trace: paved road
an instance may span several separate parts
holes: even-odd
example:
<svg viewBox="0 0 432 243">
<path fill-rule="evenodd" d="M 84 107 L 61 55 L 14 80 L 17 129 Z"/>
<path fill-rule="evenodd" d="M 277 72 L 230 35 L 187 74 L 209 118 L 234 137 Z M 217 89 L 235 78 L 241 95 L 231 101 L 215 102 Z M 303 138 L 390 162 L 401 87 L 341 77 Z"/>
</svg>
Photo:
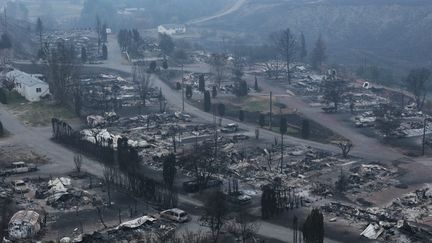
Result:
<svg viewBox="0 0 432 243">
<path fill-rule="evenodd" d="M 205 22 L 218 18 L 225 16 L 234 12 L 238 10 L 245 4 L 247 0 L 237 0 L 233 5 L 226 9 L 222 11 L 211 16 L 209 16 L 203 17 L 188 21 L 186 24 L 191 25 L 195 24 L 199 24 Z"/>
<path fill-rule="evenodd" d="M 103 64 L 97 66 L 123 72 L 131 72 L 131 66 L 124 64 L 123 60 L 117 57 L 121 55 L 121 51 L 113 36 L 111 38 L 108 44 L 110 55 L 109 59 Z M 181 93 L 172 89 L 155 75 L 151 75 L 151 79 L 152 85 L 161 88 L 162 92 L 171 108 L 175 110 L 181 111 L 182 107 L 182 100 Z M 297 138 L 287 136 L 288 138 L 283 140 L 288 144 L 309 146 L 320 149 L 333 152 L 340 152 L 335 146 Z M 213 114 L 205 112 L 185 102 L 185 112 L 203 120 L 211 124 L 214 120 Z M 269 143 L 273 142 L 275 137 L 281 136 L 277 133 L 262 129 L 260 129 L 260 137 Z M 240 123 L 239 127 L 252 133 L 254 133 L 256 126 L 248 124 Z M 224 123 L 237 123 L 239 122 L 225 118 L 224 119 Z M 197 72 L 200 67 L 193 65 L 192 69 Z"/>
<path fill-rule="evenodd" d="M 0 146 L 8 144 L 26 145 L 32 150 L 43 156 L 46 156 L 52 163 L 39 167 L 38 175 L 47 176 L 54 174 L 58 174 L 67 173 L 75 169 L 73 160 L 74 152 L 52 141 L 51 138 L 52 133 L 50 127 L 37 128 L 27 127 L 22 124 L 18 119 L 7 111 L 5 106 L 0 104 L 0 118 L 6 130 L 8 130 L 12 135 L 5 139 L 0 140 Z M 102 176 L 102 166 L 98 163 L 87 158 L 83 163 L 83 169 L 98 176 Z"/>
</svg>

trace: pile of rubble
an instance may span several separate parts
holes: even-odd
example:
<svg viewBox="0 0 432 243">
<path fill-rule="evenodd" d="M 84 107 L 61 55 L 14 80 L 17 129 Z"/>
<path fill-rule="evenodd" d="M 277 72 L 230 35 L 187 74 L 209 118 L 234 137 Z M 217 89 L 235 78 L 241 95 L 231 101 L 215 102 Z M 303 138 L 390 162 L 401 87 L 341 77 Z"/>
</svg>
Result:
<svg viewBox="0 0 432 243">
<path fill-rule="evenodd" d="M 82 95 L 83 99 L 82 103 L 86 105 L 84 107 L 95 110 L 107 110 L 119 107 L 134 107 L 141 105 L 142 101 L 138 85 L 117 75 L 107 74 L 99 74 L 101 75 L 84 77 L 81 79 Z M 159 92 L 156 88 L 149 87 L 146 99 L 146 105 L 156 104 L 158 102 Z"/>
<path fill-rule="evenodd" d="M 409 193 L 400 198 L 396 199 L 385 209 L 395 217 L 400 218 L 411 221 L 432 225 L 432 185 L 428 184 L 428 185 L 421 189 L 416 190 L 415 192 Z"/>
<path fill-rule="evenodd" d="M 205 140 L 213 137 L 214 130 L 214 126 L 210 124 L 192 123 L 189 115 L 177 112 L 175 113 L 158 113 L 117 119 L 113 122 L 106 122 L 106 118 L 99 116 L 88 116 L 89 125 L 98 124 L 97 128 L 92 128 L 81 130 L 80 133 L 84 139 L 92 143 L 104 141 L 112 141 L 112 147 L 117 148 L 117 141 L 120 137 L 124 137 L 128 139 L 128 145 L 137 149 L 142 158 L 148 159 L 145 163 L 151 166 L 156 166 L 160 164 L 153 161 L 153 158 L 169 154 L 174 148 L 174 146 L 183 146 L 189 144 L 194 144 L 199 141 Z"/>
<path fill-rule="evenodd" d="M 87 243 L 102 243 L 109 242 L 107 243 L 124 242 L 139 242 L 142 240 L 148 242 L 153 241 L 159 241 L 174 233 L 175 229 L 175 225 L 170 223 L 165 222 L 157 219 L 151 216 L 142 216 L 142 217 L 129 221 L 122 223 L 116 227 L 106 229 L 101 231 L 97 231 L 91 234 L 87 234 L 81 235 L 72 240 L 70 238 L 66 237 L 62 239 L 66 242 Z"/>
<path fill-rule="evenodd" d="M 98 51 L 98 42 L 94 32 L 90 30 L 75 30 L 71 31 L 54 31 L 48 32 L 44 34 L 44 42 L 53 45 L 59 42 L 64 42 L 73 44 L 75 48 L 77 57 L 80 58 L 81 50 L 82 47 L 86 48 L 87 59 L 92 63 L 96 62 L 101 59 L 101 50 Z"/>
<path fill-rule="evenodd" d="M 35 194 L 35 199 L 44 199 L 46 202 L 46 204 L 56 209 L 70 209 L 74 207 L 97 206 L 102 204 L 102 199 L 99 197 L 86 191 L 82 190 L 72 187 L 71 183 L 71 179 L 66 177 L 61 177 L 50 180 L 46 183 L 45 182 L 38 184 Z"/>
</svg>

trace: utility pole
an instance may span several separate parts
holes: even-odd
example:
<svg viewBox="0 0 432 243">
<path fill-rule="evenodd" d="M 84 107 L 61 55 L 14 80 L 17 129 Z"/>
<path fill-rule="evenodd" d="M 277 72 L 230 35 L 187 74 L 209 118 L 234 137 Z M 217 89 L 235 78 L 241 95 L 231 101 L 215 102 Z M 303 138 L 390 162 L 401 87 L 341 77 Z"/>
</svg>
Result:
<svg viewBox="0 0 432 243">
<path fill-rule="evenodd" d="M 283 173 L 283 169 L 284 155 L 284 149 L 283 145 L 284 147 L 283 142 L 284 135 L 285 134 L 281 133 L 281 156 L 280 169 L 281 173 Z"/>
<path fill-rule="evenodd" d="M 427 122 L 431 120 L 427 118 L 424 118 L 424 126 L 423 130 L 422 145 L 422 156 L 426 155 L 425 154 L 425 150 L 426 136 L 426 132 Z"/>
<path fill-rule="evenodd" d="M 184 97 L 185 99 L 184 90 L 184 64 L 182 64 L 182 88 L 181 86 L 182 90 L 182 112 L 184 112 L 184 106 L 185 102 Z"/>
<path fill-rule="evenodd" d="M 272 104 L 273 106 L 272 97 L 272 93 L 270 90 L 270 107 L 269 122 L 269 127 L 271 131 L 272 129 Z"/>
</svg>

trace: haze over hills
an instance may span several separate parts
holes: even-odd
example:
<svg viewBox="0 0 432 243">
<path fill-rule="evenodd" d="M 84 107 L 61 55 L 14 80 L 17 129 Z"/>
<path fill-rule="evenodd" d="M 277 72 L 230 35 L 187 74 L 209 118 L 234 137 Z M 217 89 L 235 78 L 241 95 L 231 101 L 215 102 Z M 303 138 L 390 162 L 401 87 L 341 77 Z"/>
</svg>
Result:
<svg viewBox="0 0 432 243">
<path fill-rule="evenodd" d="M 268 41 L 268 33 L 283 28 L 289 27 L 297 33 L 304 32 L 310 47 L 320 33 L 329 45 L 331 59 L 347 63 L 353 63 L 366 62 L 372 64 L 380 64 L 384 62 L 391 66 L 406 65 L 412 63 L 425 65 L 430 63 L 432 36 L 429 31 L 432 24 L 432 1 L 418 0 L 411 1 L 405 0 L 390 1 L 392 0 L 365 1 L 353 0 L 323 0 L 319 1 L 301 0 L 250 0 L 234 14 L 205 23 L 209 27 L 215 27 L 237 31 L 258 33 L 258 40 L 262 42 Z"/>
</svg>

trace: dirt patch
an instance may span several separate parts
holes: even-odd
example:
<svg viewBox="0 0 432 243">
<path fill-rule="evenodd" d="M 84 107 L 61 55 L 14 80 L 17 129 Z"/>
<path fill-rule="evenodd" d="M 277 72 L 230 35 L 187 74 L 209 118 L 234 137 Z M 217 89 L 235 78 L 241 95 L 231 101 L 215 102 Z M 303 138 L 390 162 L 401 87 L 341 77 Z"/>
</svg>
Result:
<svg viewBox="0 0 432 243">
<path fill-rule="evenodd" d="M 40 165 L 47 164 L 49 161 L 47 157 L 36 153 L 36 152 L 32 151 L 31 148 L 27 147 L 23 145 L 4 145 L 0 146 L 0 167 L 4 168 L 4 167 L 9 165 L 13 162 L 19 161 L 23 161 L 27 163 L 32 163 L 36 165 Z"/>
<path fill-rule="evenodd" d="M 54 117 L 67 121 L 77 119 L 73 112 L 61 105 L 53 104 L 46 102 L 28 102 L 24 100 L 17 100 L 17 102 L 10 103 L 7 107 L 11 113 L 17 117 L 27 126 L 46 126 L 51 124 L 51 119 Z"/>
</svg>

